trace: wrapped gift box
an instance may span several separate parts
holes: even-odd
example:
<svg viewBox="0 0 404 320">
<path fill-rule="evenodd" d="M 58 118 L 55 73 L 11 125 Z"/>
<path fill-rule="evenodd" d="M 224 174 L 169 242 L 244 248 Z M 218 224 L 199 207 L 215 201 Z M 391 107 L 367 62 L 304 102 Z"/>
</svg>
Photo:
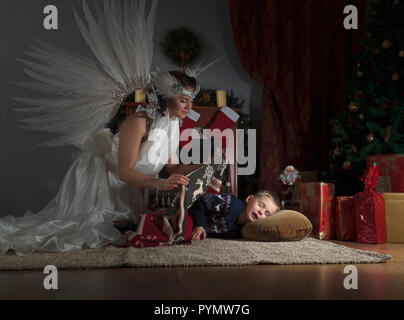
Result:
<svg viewBox="0 0 404 320">
<path fill-rule="evenodd" d="M 376 192 L 387 193 L 399 193 L 404 192 L 404 154 L 392 154 L 388 155 L 379 155 L 371 156 L 367 158 L 367 167 L 370 168 L 375 162 L 380 166 L 380 175 L 379 180 L 376 187 Z"/>
<path fill-rule="evenodd" d="M 300 184 L 303 183 L 310 182 L 314 182 L 318 181 L 318 177 L 319 173 L 318 171 L 301 171 L 300 173 L 301 177 L 300 180 L 295 183 L 292 199 L 291 201 L 298 204 L 300 200 Z"/>
<path fill-rule="evenodd" d="M 300 212 L 306 216 L 311 222 L 313 226 L 313 236 L 321 240 L 327 240 L 334 237 L 334 230 L 333 199 L 335 192 L 335 185 L 321 182 L 310 182 L 308 183 L 300 183 Z"/>
<path fill-rule="evenodd" d="M 346 241 L 356 241 L 355 211 L 355 202 L 354 197 L 335 197 L 335 234 L 336 239 Z"/>
<path fill-rule="evenodd" d="M 385 200 L 386 216 L 386 224 L 387 238 L 387 242 L 394 243 L 404 243 L 404 193 L 384 193 Z"/>
<path fill-rule="evenodd" d="M 355 195 L 355 215 L 357 238 L 357 242 L 369 244 L 378 244 L 386 242 L 386 216 L 384 195 L 375 191 L 375 189 L 378 179 L 380 166 L 376 166 L 370 168 L 365 180 L 365 190 Z"/>
</svg>

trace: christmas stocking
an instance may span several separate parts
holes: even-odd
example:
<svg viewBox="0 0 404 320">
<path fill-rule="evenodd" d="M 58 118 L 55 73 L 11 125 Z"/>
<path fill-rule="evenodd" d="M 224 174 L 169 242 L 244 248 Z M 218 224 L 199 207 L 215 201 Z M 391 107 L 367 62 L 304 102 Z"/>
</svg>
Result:
<svg viewBox="0 0 404 320">
<path fill-rule="evenodd" d="M 233 127 L 237 122 L 240 116 L 234 111 L 231 108 L 227 107 L 221 107 L 220 111 L 210 128 L 212 132 L 212 134 L 215 138 L 221 148 L 222 147 L 225 151 L 226 147 L 226 140 L 227 140 L 224 135 L 220 140 L 221 135 L 215 135 L 213 131 L 214 129 L 218 129 L 222 132 L 227 129 L 229 129 Z"/>
<path fill-rule="evenodd" d="M 191 109 L 188 115 L 184 120 L 180 128 L 180 132 L 181 136 L 184 130 L 188 129 L 193 129 L 198 121 L 201 115 Z M 179 144 L 181 148 L 185 148 L 186 150 L 190 150 L 192 146 L 192 136 L 188 136 L 187 140 L 183 141 L 180 138 L 180 144 Z"/>
</svg>

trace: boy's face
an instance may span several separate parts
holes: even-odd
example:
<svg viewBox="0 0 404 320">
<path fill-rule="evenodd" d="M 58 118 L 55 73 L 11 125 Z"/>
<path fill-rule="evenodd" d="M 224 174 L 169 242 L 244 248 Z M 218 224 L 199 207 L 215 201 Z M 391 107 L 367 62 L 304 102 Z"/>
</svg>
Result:
<svg viewBox="0 0 404 320">
<path fill-rule="evenodd" d="M 266 196 L 262 196 L 254 197 L 253 195 L 249 195 L 246 200 L 247 203 L 245 212 L 243 212 L 245 216 L 244 217 L 240 217 L 242 222 L 246 223 L 252 221 L 262 219 L 274 214 L 278 211 L 278 206 L 271 199 Z"/>
</svg>

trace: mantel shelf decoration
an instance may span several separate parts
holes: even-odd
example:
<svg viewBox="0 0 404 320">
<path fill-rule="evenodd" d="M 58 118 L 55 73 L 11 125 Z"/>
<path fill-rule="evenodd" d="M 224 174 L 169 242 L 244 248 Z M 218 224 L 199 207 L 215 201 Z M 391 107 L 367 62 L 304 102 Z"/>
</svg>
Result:
<svg viewBox="0 0 404 320">
<path fill-rule="evenodd" d="M 166 36 L 165 41 L 161 44 L 163 52 L 170 61 L 184 70 L 188 66 L 193 65 L 197 59 L 200 53 L 202 46 L 197 36 L 193 32 L 188 29 L 182 27 L 180 28 L 169 30 Z"/>
</svg>

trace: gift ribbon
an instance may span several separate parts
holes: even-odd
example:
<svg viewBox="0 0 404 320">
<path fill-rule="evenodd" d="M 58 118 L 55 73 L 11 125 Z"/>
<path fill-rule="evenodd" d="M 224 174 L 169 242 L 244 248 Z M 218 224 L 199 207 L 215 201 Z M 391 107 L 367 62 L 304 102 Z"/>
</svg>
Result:
<svg viewBox="0 0 404 320">
<path fill-rule="evenodd" d="M 379 178 L 380 170 L 380 166 L 378 165 L 376 166 L 370 167 L 365 179 L 365 190 L 374 192 Z"/>
</svg>

